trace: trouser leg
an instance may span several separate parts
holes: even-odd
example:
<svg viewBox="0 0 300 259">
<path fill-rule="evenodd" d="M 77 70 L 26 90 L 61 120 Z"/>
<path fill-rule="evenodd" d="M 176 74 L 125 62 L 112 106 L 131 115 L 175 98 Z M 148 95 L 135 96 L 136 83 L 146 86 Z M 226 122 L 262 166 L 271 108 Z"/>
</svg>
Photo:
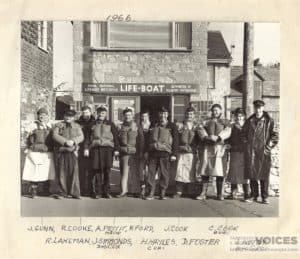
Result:
<svg viewBox="0 0 300 259">
<path fill-rule="evenodd" d="M 251 197 L 254 197 L 252 198 L 257 199 L 259 194 L 258 191 L 258 181 L 254 179 L 251 179 L 250 182 L 251 193 Z"/>
<path fill-rule="evenodd" d="M 106 167 L 105 169 L 104 167 L 103 174 L 103 190 L 104 194 L 109 194 L 110 192 L 110 173 L 111 169 L 110 167 Z"/>
<path fill-rule="evenodd" d="M 129 155 L 125 155 L 120 158 L 121 167 L 121 193 L 124 194 L 128 192 L 128 185 L 129 167 Z"/>
<path fill-rule="evenodd" d="M 102 176 L 102 170 L 96 169 L 94 169 L 92 173 L 91 182 L 92 195 L 99 195 L 101 194 Z"/>
<path fill-rule="evenodd" d="M 149 162 L 148 171 L 148 176 L 147 183 L 149 187 L 151 196 L 152 195 L 154 195 L 155 191 L 155 186 L 156 184 L 155 177 L 157 170 L 158 158 L 150 158 Z"/>
<path fill-rule="evenodd" d="M 74 198 L 79 198 L 81 194 L 80 191 L 79 174 L 78 161 L 77 156 L 73 153 L 68 153 L 66 157 L 66 170 L 67 176 L 66 180 L 67 184 L 67 194 L 73 197 Z"/>
<path fill-rule="evenodd" d="M 168 186 L 169 182 L 169 174 L 170 164 L 169 157 L 165 158 L 160 158 L 160 167 L 161 175 L 159 180 L 160 186 L 162 192 L 165 192 Z"/>
<path fill-rule="evenodd" d="M 261 192 L 262 199 L 267 199 L 268 197 L 268 196 L 269 180 L 267 179 L 265 180 L 260 180 L 260 184 Z"/>
<path fill-rule="evenodd" d="M 223 199 L 223 183 L 224 177 L 216 177 L 216 182 L 217 192 L 217 196 L 219 199 Z"/>
</svg>

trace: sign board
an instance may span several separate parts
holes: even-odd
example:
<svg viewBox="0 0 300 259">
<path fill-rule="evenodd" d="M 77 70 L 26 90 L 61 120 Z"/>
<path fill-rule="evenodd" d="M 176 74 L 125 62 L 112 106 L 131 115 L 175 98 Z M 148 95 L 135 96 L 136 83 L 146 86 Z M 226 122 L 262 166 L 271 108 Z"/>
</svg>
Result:
<svg viewBox="0 0 300 259">
<path fill-rule="evenodd" d="M 115 83 L 111 84 L 99 83 L 83 83 L 82 86 L 83 93 L 107 94 L 152 94 L 195 94 L 199 92 L 199 84 L 185 84 L 187 83 L 179 84 L 180 83 L 174 84 L 157 84 L 147 83 L 143 84 L 141 83 L 137 84 L 127 83 Z"/>
</svg>

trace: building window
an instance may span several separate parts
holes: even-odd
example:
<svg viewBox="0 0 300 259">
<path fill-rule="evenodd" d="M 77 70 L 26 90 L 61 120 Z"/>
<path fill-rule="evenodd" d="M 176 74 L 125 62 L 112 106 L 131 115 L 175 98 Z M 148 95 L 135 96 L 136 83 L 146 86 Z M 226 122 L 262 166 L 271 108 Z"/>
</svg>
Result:
<svg viewBox="0 0 300 259">
<path fill-rule="evenodd" d="M 93 48 L 122 49 L 136 49 L 163 50 L 168 49 L 187 50 L 191 49 L 191 37 L 192 27 L 190 22 L 91 22 L 91 44 Z"/>
<path fill-rule="evenodd" d="M 42 48 L 42 49 L 47 51 L 47 34 L 48 26 L 47 21 L 39 21 L 38 24 L 38 47 Z"/>
<path fill-rule="evenodd" d="M 197 113 L 197 117 L 202 120 L 203 120 L 207 119 L 210 115 L 210 111 L 212 104 L 213 106 L 213 101 L 209 100 L 210 101 L 201 101 L 191 102 L 192 107 L 193 106 Z"/>
<path fill-rule="evenodd" d="M 188 104 L 189 98 L 188 96 L 182 95 L 175 95 L 174 98 L 174 122 L 182 122 L 184 120 L 185 110 Z"/>
<path fill-rule="evenodd" d="M 208 88 L 210 89 L 214 89 L 215 87 L 215 65 L 208 65 L 207 68 L 207 76 Z"/>
</svg>

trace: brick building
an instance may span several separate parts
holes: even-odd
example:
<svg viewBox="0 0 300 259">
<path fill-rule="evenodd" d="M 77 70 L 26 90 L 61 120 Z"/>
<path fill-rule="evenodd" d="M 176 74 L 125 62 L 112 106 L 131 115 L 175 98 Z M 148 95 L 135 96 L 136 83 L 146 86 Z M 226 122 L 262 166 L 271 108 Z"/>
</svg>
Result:
<svg viewBox="0 0 300 259">
<path fill-rule="evenodd" d="M 254 99 L 262 99 L 266 104 L 266 109 L 274 119 L 277 124 L 279 124 L 279 115 L 280 87 L 280 71 L 279 67 L 271 67 L 255 66 L 254 73 Z M 243 72 L 243 68 L 240 66 L 232 66 L 231 69 L 231 89 L 230 94 L 228 99 L 231 103 L 231 109 L 233 110 L 238 107 L 242 107 L 242 94 Z"/>
<path fill-rule="evenodd" d="M 36 112 L 38 108 L 45 107 L 50 111 L 50 117 L 53 113 L 53 82 L 52 76 L 53 64 L 53 33 L 52 22 L 46 21 L 22 21 L 21 24 L 21 107 L 21 143 L 23 147 L 25 143 L 23 135 L 24 133 L 24 129 L 28 123 L 32 122 L 36 117 Z"/>
<path fill-rule="evenodd" d="M 179 121 L 183 119 L 185 107 L 191 102 L 197 109 L 201 117 L 207 116 L 210 107 L 213 102 L 226 106 L 225 96 L 230 94 L 230 65 L 231 58 L 221 33 L 216 31 L 207 31 L 208 23 L 204 22 L 136 22 L 121 23 L 115 22 L 111 23 L 103 22 L 84 22 L 74 21 L 73 26 L 73 98 L 75 102 L 75 109 L 79 110 L 82 104 L 89 104 L 94 108 L 104 103 L 110 106 L 110 118 L 116 123 L 120 122 L 122 109 L 127 106 L 133 106 L 137 116 L 140 110 L 149 109 L 152 119 L 156 119 L 157 109 L 162 104 L 171 110 L 171 119 Z"/>
</svg>

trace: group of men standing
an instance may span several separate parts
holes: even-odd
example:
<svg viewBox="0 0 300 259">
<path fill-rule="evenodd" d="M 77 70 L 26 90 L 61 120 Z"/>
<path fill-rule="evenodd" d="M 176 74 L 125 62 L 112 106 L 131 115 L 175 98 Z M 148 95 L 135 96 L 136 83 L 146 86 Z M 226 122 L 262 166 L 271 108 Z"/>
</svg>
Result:
<svg viewBox="0 0 300 259">
<path fill-rule="evenodd" d="M 242 183 L 246 186 L 245 181 L 250 180 L 251 193 L 244 187 L 245 201 L 258 200 L 258 180 L 260 180 L 262 203 L 268 203 L 268 182 L 270 170 L 270 150 L 278 143 L 278 136 L 274 129 L 274 122 L 267 113 L 263 111 L 264 103 L 260 100 L 254 102 L 255 113 L 240 128 L 240 134 L 234 134 L 234 140 L 231 142 L 233 126 L 227 119 L 222 118 L 222 107 L 218 104 L 214 104 L 211 109 L 211 117 L 203 122 L 196 121 L 194 108 L 190 106 L 186 109 L 183 122 L 175 124 L 169 120 L 169 111 L 164 107 L 159 108 L 159 121 L 150 123 L 149 111 L 141 111 L 140 116 L 141 120 L 138 124 L 134 120 L 134 111 L 128 106 L 123 111 L 123 123 L 117 126 L 107 118 L 108 108 L 104 105 L 97 108 L 97 119 L 93 116 L 89 106 L 82 107 L 82 116 L 75 122 L 76 111 L 72 110 L 67 110 L 64 115 L 64 120 L 51 128 L 46 122 L 47 111 L 43 108 L 38 111 L 38 119 L 28 133 L 28 146 L 23 175 L 23 180 L 30 181 L 30 189 L 31 197 L 35 197 L 37 193 L 37 182 L 49 180 L 49 192 L 53 198 L 69 197 L 79 199 L 81 195 L 88 195 L 95 199 L 102 197 L 111 199 L 110 178 L 114 157 L 120 161 L 120 192 L 116 197 L 123 198 L 129 193 L 147 200 L 154 200 L 157 178 L 160 186 L 159 198 L 165 201 L 171 170 L 175 168 L 176 172 L 176 192 L 172 197 L 177 198 L 182 195 L 184 184 L 200 182 L 201 190 L 196 199 L 205 201 L 210 177 L 216 177 L 217 199 L 223 200 L 223 186 L 227 171 L 229 145 L 234 151 L 240 152 L 238 158 L 238 166 L 231 162 L 233 173 L 242 175 L 231 179 L 242 179 L 242 182 L 233 180 L 232 185 Z M 233 149 L 235 144 L 241 145 L 242 149 Z"/>
</svg>

